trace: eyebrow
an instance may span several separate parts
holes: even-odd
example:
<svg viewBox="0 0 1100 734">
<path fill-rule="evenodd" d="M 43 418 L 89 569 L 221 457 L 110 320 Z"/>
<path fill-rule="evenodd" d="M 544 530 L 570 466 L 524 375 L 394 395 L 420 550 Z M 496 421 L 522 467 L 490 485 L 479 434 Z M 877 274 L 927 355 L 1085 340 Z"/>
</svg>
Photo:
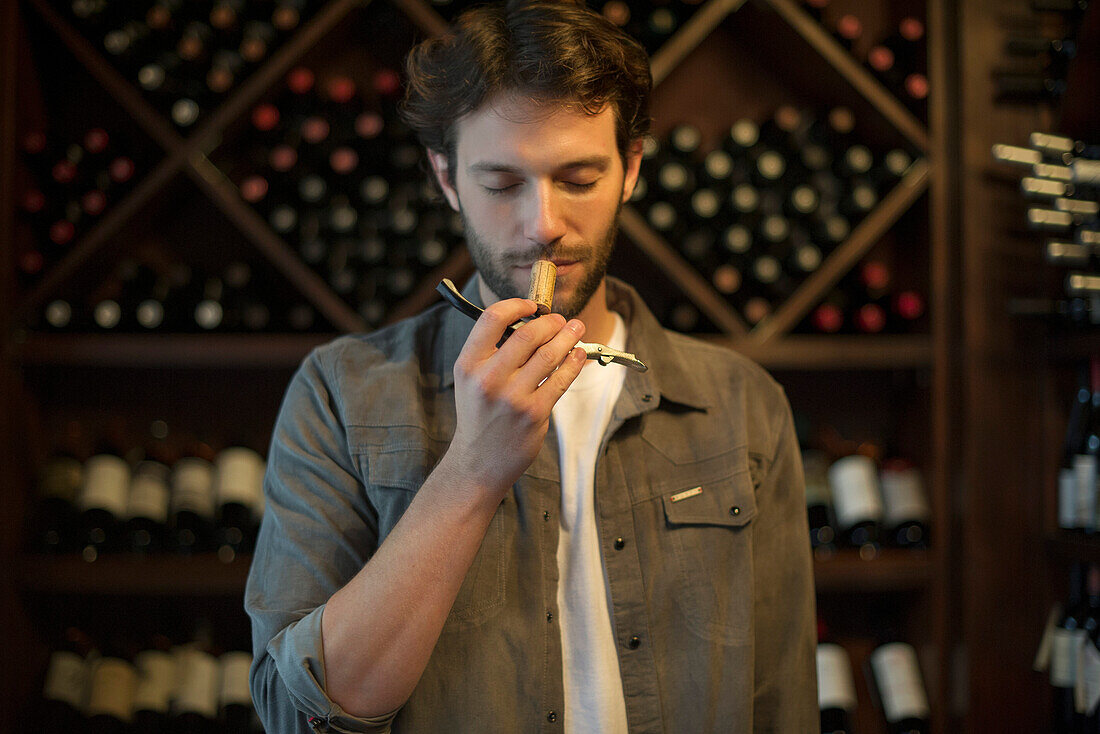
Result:
<svg viewBox="0 0 1100 734">
<path fill-rule="evenodd" d="M 556 168 L 557 172 L 573 169 L 594 167 L 603 170 L 610 166 L 610 156 L 598 154 L 566 162 Z M 520 174 L 520 169 L 503 163 L 488 161 L 482 161 L 470 165 L 467 170 L 472 173 L 495 173 Z"/>
</svg>

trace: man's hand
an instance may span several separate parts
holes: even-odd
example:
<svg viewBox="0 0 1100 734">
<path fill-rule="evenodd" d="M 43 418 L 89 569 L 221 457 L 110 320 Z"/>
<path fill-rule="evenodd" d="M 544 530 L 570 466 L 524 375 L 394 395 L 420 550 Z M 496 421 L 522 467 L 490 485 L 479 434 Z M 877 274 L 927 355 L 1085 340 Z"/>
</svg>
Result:
<svg viewBox="0 0 1100 734">
<path fill-rule="evenodd" d="M 584 324 L 574 319 L 567 323 L 561 315 L 549 314 L 528 322 L 513 333 L 501 347 L 497 347 L 509 324 L 535 313 L 535 303 L 525 299 L 508 299 L 489 306 L 476 323 L 455 364 L 457 427 L 452 442 L 442 463 L 480 487 L 492 490 L 501 498 L 535 458 L 547 433 L 552 408 L 577 376 L 586 361 L 583 349 L 573 349 L 584 333 Z"/>
</svg>

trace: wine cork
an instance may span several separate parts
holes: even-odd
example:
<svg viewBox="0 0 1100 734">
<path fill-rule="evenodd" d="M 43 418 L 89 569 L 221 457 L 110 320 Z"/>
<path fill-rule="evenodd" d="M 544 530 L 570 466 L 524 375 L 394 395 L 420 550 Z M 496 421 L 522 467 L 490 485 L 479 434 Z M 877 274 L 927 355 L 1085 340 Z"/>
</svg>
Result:
<svg viewBox="0 0 1100 734">
<path fill-rule="evenodd" d="M 543 315 L 551 312 L 556 276 L 556 267 L 553 262 L 546 260 L 538 260 L 532 265 L 529 295 L 528 298 L 537 304 L 537 315 Z"/>
</svg>

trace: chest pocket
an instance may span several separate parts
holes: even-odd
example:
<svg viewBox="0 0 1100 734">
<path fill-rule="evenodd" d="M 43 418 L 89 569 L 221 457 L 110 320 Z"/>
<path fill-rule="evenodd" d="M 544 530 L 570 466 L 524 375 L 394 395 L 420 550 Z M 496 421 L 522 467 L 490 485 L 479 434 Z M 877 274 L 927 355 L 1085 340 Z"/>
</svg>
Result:
<svg viewBox="0 0 1100 734">
<path fill-rule="evenodd" d="M 404 513 L 446 448 L 446 442 L 429 439 L 422 429 L 404 426 L 395 428 L 355 427 L 348 430 L 369 500 L 377 510 L 379 521 L 379 543 L 383 542 Z M 504 604 L 507 563 L 506 541 L 515 524 L 509 510 L 514 510 L 514 502 L 508 500 L 498 508 L 459 591 L 446 624 L 462 626 L 476 624 L 490 617 Z"/>
<path fill-rule="evenodd" d="M 757 513 L 752 475 L 747 469 L 732 475 L 697 484 L 687 483 L 662 493 L 661 498 L 665 519 L 664 540 L 667 552 L 677 560 L 679 575 L 676 601 L 688 627 L 703 638 L 726 644 L 740 644 L 751 639 L 752 610 L 754 591 L 752 546 L 752 522 Z"/>
</svg>

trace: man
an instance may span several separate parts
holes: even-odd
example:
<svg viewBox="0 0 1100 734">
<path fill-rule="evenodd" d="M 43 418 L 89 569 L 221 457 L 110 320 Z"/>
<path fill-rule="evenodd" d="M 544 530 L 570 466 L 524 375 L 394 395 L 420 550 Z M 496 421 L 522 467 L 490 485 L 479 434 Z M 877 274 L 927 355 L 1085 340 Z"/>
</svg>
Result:
<svg viewBox="0 0 1100 734">
<path fill-rule="evenodd" d="M 631 288 L 605 275 L 619 209 L 633 191 L 648 123 L 649 69 L 641 48 L 598 15 L 576 5 L 535 2 L 470 10 L 450 38 L 427 41 L 410 55 L 405 117 L 425 144 L 436 180 L 450 205 L 462 213 L 477 272 L 465 296 L 488 307 L 476 324 L 444 304 L 373 335 L 345 337 L 310 354 L 290 385 L 273 438 L 266 481 L 267 509 L 245 596 L 254 631 L 253 698 L 269 731 L 522 732 L 807 732 L 817 729 L 813 588 L 799 454 L 785 395 L 763 371 L 734 353 L 664 331 Z M 502 342 L 508 325 L 536 313 L 526 294 L 532 262 L 543 257 L 557 263 L 556 312 L 531 320 Z M 644 373 L 584 361 L 580 338 L 636 353 L 650 368 Z"/>
</svg>

